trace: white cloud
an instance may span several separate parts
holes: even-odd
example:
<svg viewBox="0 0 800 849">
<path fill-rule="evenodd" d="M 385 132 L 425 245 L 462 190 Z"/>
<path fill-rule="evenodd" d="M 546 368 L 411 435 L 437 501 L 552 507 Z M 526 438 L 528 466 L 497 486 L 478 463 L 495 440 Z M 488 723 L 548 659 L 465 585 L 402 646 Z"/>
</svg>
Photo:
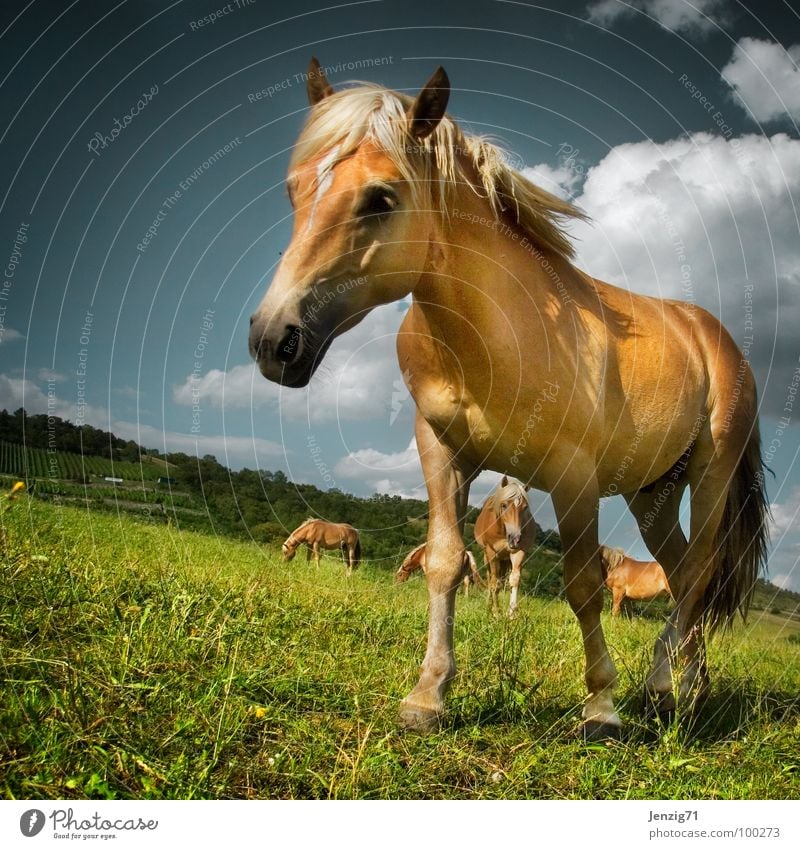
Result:
<svg viewBox="0 0 800 849">
<path fill-rule="evenodd" d="M 427 499 L 416 442 L 413 438 L 407 448 L 401 452 L 385 453 L 372 448 L 360 449 L 349 453 L 337 462 L 334 471 L 338 477 L 358 481 L 361 486 L 378 493 L 412 498 Z"/>
<path fill-rule="evenodd" d="M 177 404 L 191 406 L 197 398 L 200 404 L 216 408 L 275 408 L 290 421 L 309 421 L 316 424 L 340 420 L 389 419 L 398 371 L 395 346 L 396 334 L 404 314 L 395 304 L 374 310 L 355 328 L 335 341 L 327 354 L 324 362 L 308 386 L 304 390 L 285 389 L 265 380 L 252 363 L 234 366 L 227 371 L 214 369 L 194 379 L 189 375 L 184 383 L 173 388 L 173 398 Z"/>
<path fill-rule="evenodd" d="M 733 90 L 734 98 L 757 122 L 768 122 L 789 116 L 796 120 L 800 118 L 800 43 L 786 48 L 776 42 L 746 37 L 739 40 L 728 63 L 721 71 L 722 78 Z"/>
<path fill-rule="evenodd" d="M 12 328 L 0 325 L 0 344 L 14 341 L 26 338 L 23 334 Z"/>
<path fill-rule="evenodd" d="M 576 202 L 594 219 L 588 224 L 577 222 L 571 228 L 576 238 L 578 265 L 596 277 L 640 293 L 692 301 L 718 315 L 740 345 L 745 337 L 746 303 L 752 298 L 752 343 L 749 351 L 767 410 L 781 410 L 793 366 L 784 374 L 787 364 L 795 363 L 800 352 L 796 327 L 800 324 L 800 235 L 797 216 L 800 205 L 800 141 L 779 133 L 771 138 L 753 134 L 729 140 L 707 133 L 697 133 L 660 144 L 650 141 L 619 145 L 589 171 Z"/>
<path fill-rule="evenodd" d="M 607 28 L 616 23 L 619 19 L 632 17 L 640 13 L 646 15 L 668 30 L 682 34 L 698 36 L 708 34 L 715 28 L 715 24 L 722 24 L 726 21 L 725 8 L 725 0 L 628 0 L 624 3 L 617 0 L 599 0 L 587 6 L 587 18 L 592 22 Z"/>
<path fill-rule="evenodd" d="M 221 464 L 234 468 L 244 466 L 266 468 L 264 460 L 286 456 L 287 451 L 283 445 L 269 440 L 250 437 L 242 437 L 225 434 L 217 435 L 198 435 L 164 430 L 142 423 L 117 420 L 111 424 L 110 429 L 117 437 L 135 441 L 144 446 L 168 452 L 181 452 L 202 457 L 207 454 L 214 455 Z"/>
<path fill-rule="evenodd" d="M 107 430 L 109 421 L 107 411 L 103 408 L 86 405 L 79 408 L 76 400 L 67 400 L 53 393 L 49 396 L 34 382 L 26 378 L 16 378 L 0 375 L 0 408 L 11 412 L 23 406 L 28 414 L 49 414 L 75 422 L 81 420 Z"/>
<path fill-rule="evenodd" d="M 37 374 L 37 379 L 40 381 L 51 381 L 55 383 L 65 383 L 69 378 L 69 376 L 50 369 L 41 368 Z"/>
<path fill-rule="evenodd" d="M 797 572 L 793 574 L 778 574 L 770 579 L 770 583 L 782 589 L 794 591 L 796 592 L 800 587 L 800 576 Z M 798 558 L 800 558 L 800 551 L 798 554 Z"/>
<path fill-rule="evenodd" d="M 174 452 L 183 452 L 200 456 L 213 453 L 222 464 L 240 468 L 244 465 L 264 467 L 263 459 L 285 456 L 287 452 L 283 445 L 264 439 L 226 435 L 196 435 L 164 430 L 142 423 L 119 420 L 112 420 L 106 408 L 86 405 L 79 409 L 76 401 L 66 400 L 54 393 L 49 394 L 43 391 L 32 380 L 13 378 L 0 375 L 0 409 L 13 410 L 23 406 L 28 414 L 49 414 L 77 423 L 81 421 L 103 430 L 108 430 L 123 439 L 133 440 L 145 447 Z"/>
<path fill-rule="evenodd" d="M 566 200 L 572 199 L 577 188 L 585 173 L 585 169 L 575 157 L 559 152 L 560 159 L 558 167 L 554 168 L 544 163 L 521 169 L 522 175 L 544 189 Z"/>
<path fill-rule="evenodd" d="M 776 538 L 793 531 L 800 532 L 800 487 L 794 487 L 783 502 L 770 504 L 772 519 L 772 535 Z"/>
</svg>

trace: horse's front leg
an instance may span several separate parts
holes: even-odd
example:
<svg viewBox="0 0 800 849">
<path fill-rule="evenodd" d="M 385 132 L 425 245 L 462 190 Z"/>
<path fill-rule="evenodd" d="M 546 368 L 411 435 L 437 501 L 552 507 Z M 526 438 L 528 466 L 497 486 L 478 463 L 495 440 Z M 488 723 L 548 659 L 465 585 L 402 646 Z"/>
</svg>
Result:
<svg viewBox="0 0 800 849">
<path fill-rule="evenodd" d="M 485 550 L 485 559 L 487 571 L 489 607 L 493 615 L 497 615 L 499 611 L 498 597 L 500 586 L 500 562 L 497 553 L 487 547 Z"/>
<path fill-rule="evenodd" d="M 584 480 L 573 478 L 561 481 L 553 491 L 552 496 L 564 552 L 564 578 L 568 602 L 576 616 L 582 633 L 586 661 L 585 678 L 588 694 L 583 711 L 583 732 L 587 740 L 619 737 L 622 725 L 613 705 L 613 695 L 616 684 L 616 671 L 607 649 L 599 617 L 603 608 L 603 577 L 599 552 L 598 529 L 599 496 L 597 483 L 592 470 Z"/>
<path fill-rule="evenodd" d="M 464 547 L 462 532 L 469 488 L 474 472 L 467 472 L 457 466 L 450 451 L 440 443 L 429 424 L 417 413 L 416 438 L 429 498 L 429 523 L 426 552 L 426 574 L 429 599 L 429 615 L 427 647 L 418 683 L 400 705 L 400 722 L 408 729 L 427 733 L 437 728 L 443 714 L 445 693 L 456 672 L 453 645 L 453 633 L 456 592 L 462 576 Z"/>
<path fill-rule="evenodd" d="M 525 552 L 520 550 L 510 554 L 511 570 L 509 580 L 510 590 L 509 617 L 515 617 L 518 604 L 518 590 L 521 580 L 522 567 L 526 556 Z"/>
</svg>

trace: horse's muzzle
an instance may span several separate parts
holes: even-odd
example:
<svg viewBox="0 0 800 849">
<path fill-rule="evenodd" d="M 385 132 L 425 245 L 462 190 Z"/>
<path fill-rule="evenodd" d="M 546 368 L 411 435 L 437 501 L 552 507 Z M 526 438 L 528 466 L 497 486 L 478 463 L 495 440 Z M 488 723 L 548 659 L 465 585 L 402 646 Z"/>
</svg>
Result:
<svg viewBox="0 0 800 849">
<path fill-rule="evenodd" d="M 514 552 L 518 549 L 521 538 L 521 534 L 517 533 L 518 534 L 507 534 L 507 543 L 510 551 Z"/>
<path fill-rule="evenodd" d="M 280 327 L 270 326 L 253 316 L 250 323 L 249 344 L 250 354 L 257 363 L 262 374 L 267 379 L 288 387 L 297 388 L 307 385 L 314 371 L 314 358 L 309 356 L 300 325 L 287 324 Z"/>
</svg>

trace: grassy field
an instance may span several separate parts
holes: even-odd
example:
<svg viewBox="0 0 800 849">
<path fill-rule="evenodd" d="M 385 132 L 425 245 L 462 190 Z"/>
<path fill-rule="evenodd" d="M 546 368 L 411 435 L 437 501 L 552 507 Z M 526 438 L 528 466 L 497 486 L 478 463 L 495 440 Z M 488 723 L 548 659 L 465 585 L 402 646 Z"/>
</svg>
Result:
<svg viewBox="0 0 800 849">
<path fill-rule="evenodd" d="M 482 595 L 459 600 L 456 634 L 459 669 L 444 730 L 428 738 L 400 733 L 395 723 L 398 701 L 412 686 L 424 649 L 426 595 L 422 579 L 395 586 L 388 571 L 365 564 L 348 582 L 338 561 L 327 558 L 319 569 L 299 558 L 291 564 L 255 545 L 22 498 L 2 515 L 0 602 L 3 692 L 0 707 L 0 785 L 5 798 L 778 798 L 798 798 L 800 784 L 800 624 L 770 614 L 754 615 L 750 624 L 710 642 L 713 695 L 695 727 L 660 727 L 640 713 L 640 694 L 659 623 L 645 618 L 603 620 L 620 675 L 620 711 L 629 729 L 625 742 L 584 746 L 577 734 L 582 686 L 582 656 L 577 625 L 564 602 L 525 596 L 517 620 L 490 619 Z"/>
</svg>

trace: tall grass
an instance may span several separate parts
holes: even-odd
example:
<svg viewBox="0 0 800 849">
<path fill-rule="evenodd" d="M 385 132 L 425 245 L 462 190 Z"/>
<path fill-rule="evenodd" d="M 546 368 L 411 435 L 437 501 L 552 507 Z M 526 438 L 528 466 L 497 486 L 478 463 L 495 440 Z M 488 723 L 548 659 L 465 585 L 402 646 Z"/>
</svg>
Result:
<svg viewBox="0 0 800 849">
<path fill-rule="evenodd" d="M 714 688 L 701 720 L 693 727 L 661 727 L 642 716 L 639 697 L 659 622 L 603 619 L 620 675 L 620 709 L 629 731 L 624 743 L 584 746 L 578 734 L 583 662 L 577 625 L 565 603 L 525 596 L 516 620 L 492 619 L 481 594 L 459 599 L 455 640 L 459 671 L 450 696 L 448 718 L 441 732 L 429 737 L 402 734 L 395 725 L 398 702 L 412 686 L 425 647 L 426 597 L 422 579 L 395 586 L 390 573 L 366 564 L 348 581 L 338 560 L 282 563 L 276 552 L 243 543 L 22 499 L 3 515 L 0 629 L 3 694 L 0 706 L 0 784 L 6 797 L 116 798 L 796 798 L 800 789 L 800 646 L 788 639 L 790 623 L 758 622 L 712 642 L 709 651 Z"/>
</svg>

